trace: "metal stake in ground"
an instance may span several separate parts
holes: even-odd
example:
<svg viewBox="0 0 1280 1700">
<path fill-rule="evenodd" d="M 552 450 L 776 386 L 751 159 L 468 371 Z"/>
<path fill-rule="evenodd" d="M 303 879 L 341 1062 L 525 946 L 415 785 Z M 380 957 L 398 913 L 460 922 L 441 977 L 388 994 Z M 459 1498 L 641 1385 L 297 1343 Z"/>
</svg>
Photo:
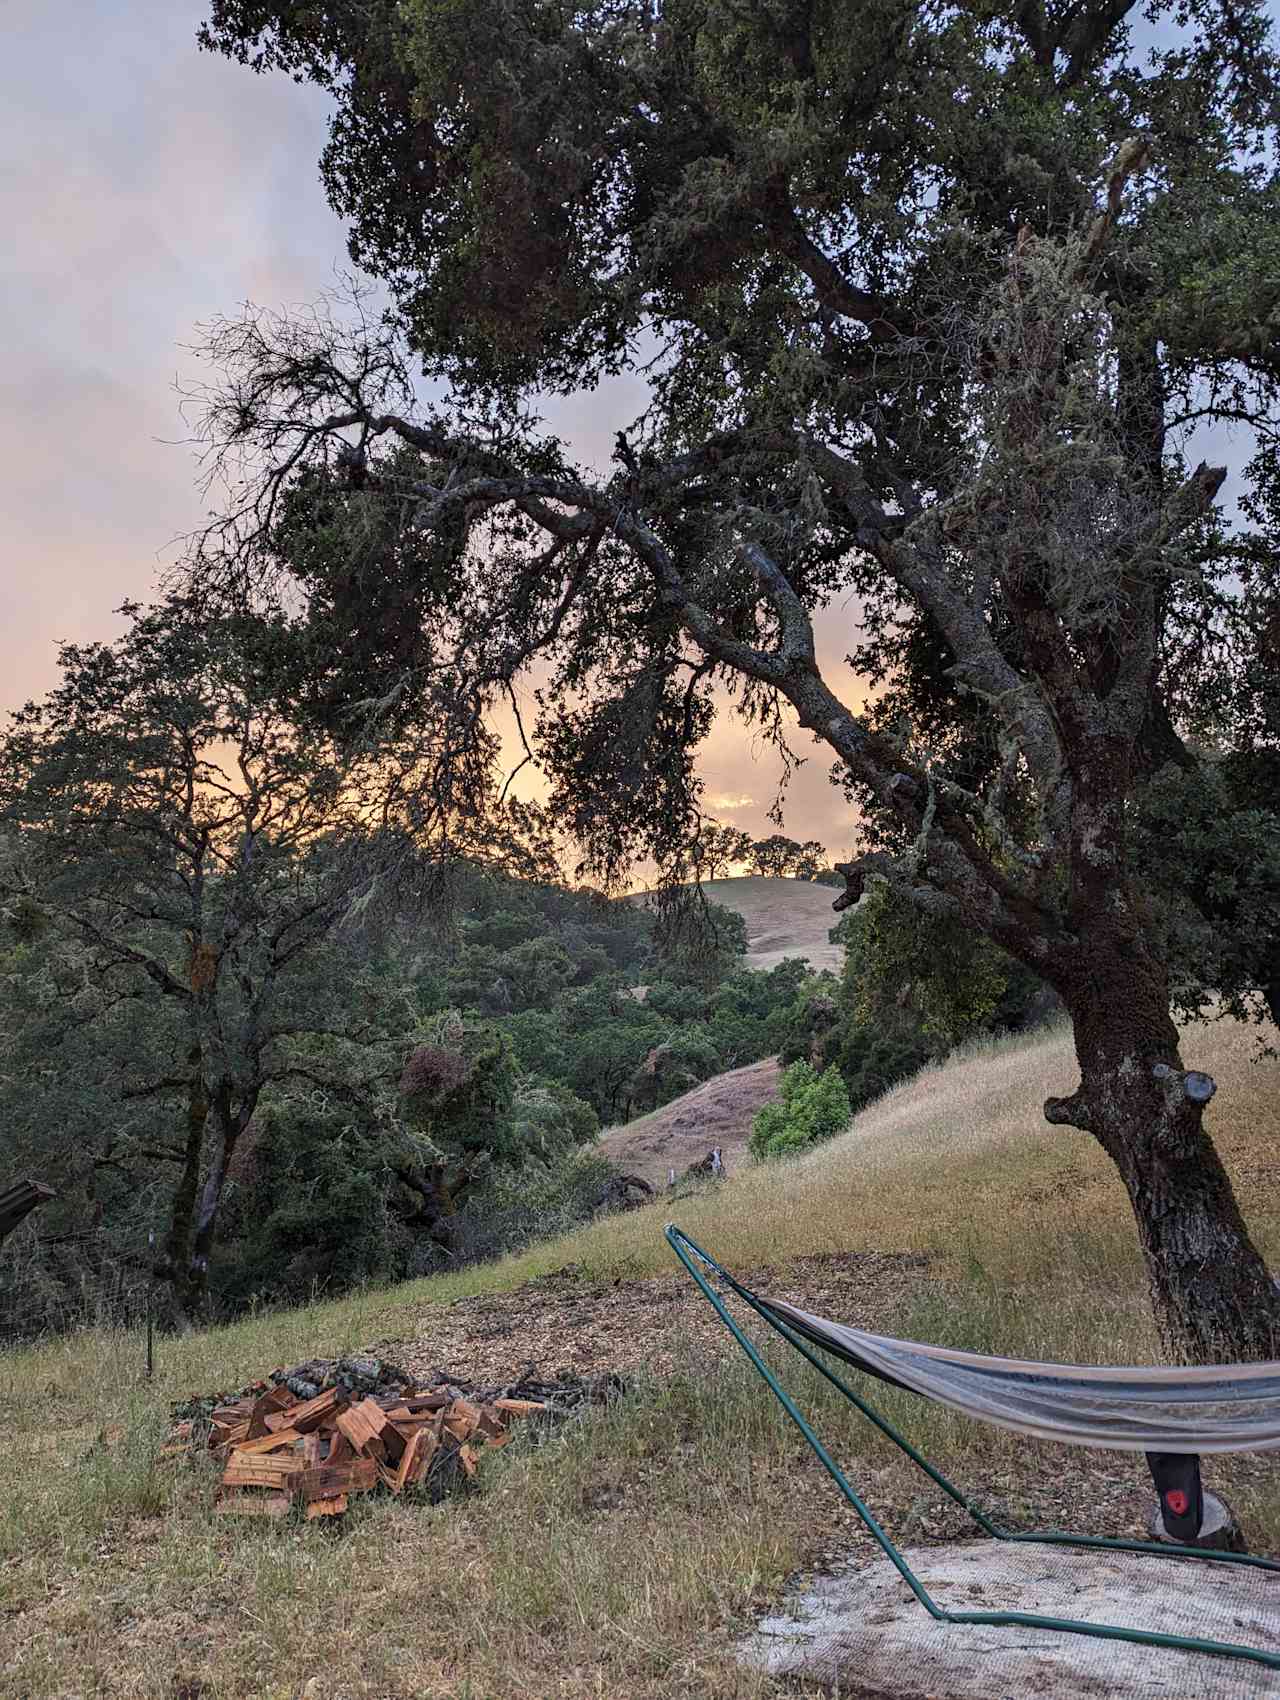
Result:
<svg viewBox="0 0 1280 1700">
<path fill-rule="evenodd" d="M 153 1226 L 148 1235 L 148 1275 L 146 1297 L 146 1379 L 151 1380 L 153 1372 L 153 1299 L 155 1264 L 154 1252 L 155 1244 L 155 1231 Z"/>
</svg>

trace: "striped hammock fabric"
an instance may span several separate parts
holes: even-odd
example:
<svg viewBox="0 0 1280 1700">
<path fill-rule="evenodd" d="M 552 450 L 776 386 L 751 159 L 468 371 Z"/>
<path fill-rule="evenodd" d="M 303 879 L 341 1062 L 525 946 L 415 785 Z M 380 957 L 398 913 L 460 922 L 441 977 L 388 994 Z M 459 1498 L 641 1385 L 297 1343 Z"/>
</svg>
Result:
<svg viewBox="0 0 1280 1700">
<path fill-rule="evenodd" d="M 1098 1448 L 1196 1454 L 1280 1449 L 1280 1362 L 1204 1367 L 1107 1367 L 1070 1365 L 988 1356 L 887 1337 L 843 1325 L 757 1294 L 754 1300 L 801 1337 L 886 1382 L 913 1391 L 974 1418 L 1031 1437 Z"/>
</svg>

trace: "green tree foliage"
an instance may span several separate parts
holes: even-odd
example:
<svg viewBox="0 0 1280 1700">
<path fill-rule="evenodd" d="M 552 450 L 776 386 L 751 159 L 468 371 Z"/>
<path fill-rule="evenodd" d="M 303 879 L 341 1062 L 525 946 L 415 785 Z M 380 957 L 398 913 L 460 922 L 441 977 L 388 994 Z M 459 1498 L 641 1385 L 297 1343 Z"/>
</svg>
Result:
<svg viewBox="0 0 1280 1700">
<path fill-rule="evenodd" d="M 813 881 L 818 880 L 821 875 L 833 871 L 828 867 L 825 848 L 819 840 L 809 840 L 801 845 L 794 867 L 795 878 Z"/>
<path fill-rule="evenodd" d="M 395 292 L 399 329 L 244 321 L 214 327 L 209 350 L 228 372 L 206 415 L 215 450 L 263 455 L 262 474 L 222 530 L 249 569 L 292 489 L 346 477 L 353 508 L 381 489 L 409 533 L 396 561 L 431 560 L 381 588 L 409 611 L 425 585 L 424 632 L 464 631 L 461 650 L 493 694 L 536 664 L 544 709 L 529 733 L 554 782 L 554 807 L 607 877 L 651 855 L 670 879 L 684 878 L 702 810 L 695 755 L 725 703 L 782 745 L 790 714 L 826 748 L 882 841 L 872 868 L 929 914 L 958 920 L 1052 983 L 1072 1016 L 1082 1080 L 1045 1114 L 1097 1136 L 1126 1186 L 1171 1351 L 1269 1355 L 1280 1304 L 1214 1152 L 1181 1059 L 1163 934 L 1148 922 L 1130 828 L 1134 797 L 1173 717 L 1176 622 L 1231 570 L 1217 505 L 1224 469 L 1190 464 L 1191 429 L 1231 419 L 1269 429 L 1280 379 L 1280 192 L 1273 169 L 1277 61 L 1262 0 L 923 7 L 910 0 L 841 7 L 706 0 L 564 9 L 517 0 L 392 0 L 323 9 L 295 0 L 211 0 L 205 44 L 255 66 L 315 80 L 336 103 L 324 177 L 360 264 Z M 629 366 L 640 342 L 659 350 L 641 420 L 623 425 L 610 477 L 579 467 L 532 423 L 531 391 L 588 388 Z M 893 717 L 818 659 L 815 611 L 858 601 L 864 669 L 911 628 L 934 692 Z M 381 619 L 344 649 L 346 665 L 376 675 L 385 645 Z M 429 413 L 413 406 L 410 371 L 443 381 Z M 1267 469 L 1251 468 L 1243 512 L 1264 493 Z"/>
<path fill-rule="evenodd" d="M 808 963 L 791 957 L 767 972 L 741 971 L 724 981 L 708 1002 L 707 1027 L 716 1044 L 725 1068 L 737 1067 L 781 1051 L 785 1044 L 797 990 L 809 974 Z"/>
<path fill-rule="evenodd" d="M 699 877 L 712 880 L 730 874 L 731 870 L 748 862 L 751 856 L 751 837 L 746 831 L 708 818 L 700 822 L 692 855 Z"/>
<path fill-rule="evenodd" d="M 398 1085 L 407 1121 L 422 1131 L 440 1152 L 465 1167 L 477 1161 L 509 1160 L 518 1154 L 510 1117 L 518 1078 L 510 1048 L 498 1027 L 469 1020 L 455 1010 L 446 1010 L 430 1022 L 421 1040 L 409 1053 Z"/>
<path fill-rule="evenodd" d="M 1202 760 L 1189 768 L 1170 763 L 1146 787 L 1134 816 L 1135 852 L 1149 875 L 1150 925 L 1162 933 L 1171 966 L 1175 1001 L 1187 1018 L 1201 1017 L 1214 1006 L 1241 1019 L 1280 1021 L 1280 809 L 1273 803 L 1280 789 L 1242 784 L 1239 768 L 1228 759 Z"/>
<path fill-rule="evenodd" d="M 832 1066 L 818 1074 L 808 1062 L 801 1060 L 791 1064 L 782 1075 L 779 1098 L 762 1109 L 754 1119 L 749 1149 L 757 1160 L 793 1155 L 834 1136 L 848 1125 L 851 1114 L 849 1099 L 839 1071 Z"/>
<path fill-rule="evenodd" d="M 739 913 L 709 900 L 698 883 L 670 885 L 646 896 L 644 901 L 654 917 L 652 962 L 657 975 L 711 989 L 731 971 L 747 948 L 746 924 Z"/>
<path fill-rule="evenodd" d="M 316 1078 L 315 1042 L 322 1036 L 358 1050 L 388 1036 L 382 991 L 354 974 L 340 999 L 314 968 L 326 944 L 408 864 L 429 872 L 432 838 L 470 830 L 488 802 L 488 752 L 441 709 L 433 730 L 336 741 L 299 730 L 296 703 L 283 693 L 274 661 L 292 640 L 284 620 L 178 595 L 148 611 L 128 605 L 129 630 L 115 645 L 62 646 L 63 683 L 15 715 L 0 760 L 0 814 L 15 847 L 0 867 L 8 901 L 37 904 L 56 929 L 31 993 L 37 1009 L 20 1042 L 42 1045 L 46 1075 L 58 1071 L 59 1029 L 89 1055 L 78 1081 L 114 1095 L 110 1112 L 92 1134 L 98 1168 L 151 1185 L 158 1166 L 167 1177 L 160 1263 L 177 1314 L 187 1317 L 203 1303 L 230 1163 L 265 1091 L 275 1081 Z"/>
<path fill-rule="evenodd" d="M 815 974 L 806 972 L 784 1017 L 784 1034 L 780 1048 L 781 1059 L 787 1063 L 804 1058 L 818 1067 L 823 1066 L 841 1015 L 841 983 L 838 977 L 825 970 Z"/>
<path fill-rule="evenodd" d="M 856 1113 L 902 1081 L 909 1078 L 938 1056 L 937 1044 L 927 1037 L 917 1022 L 900 1019 L 883 1022 L 846 1021 L 839 1028 L 829 1054 L 845 1085 L 852 1113 Z"/>
<path fill-rule="evenodd" d="M 800 843 L 782 834 L 773 834 L 768 837 L 753 842 L 751 848 L 752 861 L 756 872 L 761 875 L 777 877 L 792 876 L 805 852 Z"/>
<path fill-rule="evenodd" d="M 599 1135 L 600 1123 L 595 1111 L 560 1081 L 527 1076 L 517 1086 L 511 1110 L 514 1143 L 521 1153 L 535 1156 L 543 1164 L 552 1164 L 569 1155 L 576 1146 L 592 1144 Z"/>
<path fill-rule="evenodd" d="M 1018 1013 L 1032 1007 L 1043 988 L 1035 976 L 987 940 L 953 920 L 928 918 L 886 884 L 873 883 L 856 908 L 848 913 L 843 935 L 847 953 L 844 974 L 846 1006 L 857 1025 L 871 1025 L 907 1007 L 917 1016 L 924 1036 L 942 1053 L 980 1032 L 1021 1026 Z"/>
<path fill-rule="evenodd" d="M 790 1048 L 782 1052 L 834 1064 L 840 1071 L 855 1112 L 922 1067 L 977 1034 L 1018 1031 L 1047 1019 L 1058 1007 L 1052 994 L 1037 977 L 982 937 L 951 923 L 930 921 L 886 884 L 872 883 L 857 906 L 846 911 L 831 935 L 847 948 L 835 1004 L 820 986 L 814 990 L 814 1009 L 801 1004 L 793 1018 Z"/>
<path fill-rule="evenodd" d="M 647 1052 L 627 1083 L 627 1115 L 646 1112 L 684 1093 L 719 1071 L 721 1060 L 713 1039 L 701 1025 L 688 1024 L 671 1029 L 660 1043 Z"/>
<path fill-rule="evenodd" d="M 520 1171 L 497 1169 L 466 1199 L 459 1213 L 456 1232 L 458 1255 L 468 1258 L 491 1258 L 518 1251 L 530 1243 L 570 1233 L 593 1218 L 608 1183 L 617 1171 L 599 1152 L 581 1146 L 551 1162 Z"/>
<path fill-rule="evenodd" d="M 211 1273 L 211 1287 L 224 1313 L 249 1302 L 302 1303 L 324 1293 L 336 1294 L 369 1280 L 396 1280 L 423 1273 L 432 1261 L 419 1223 L 417 1198 L 397 1176 L 401 1168 L 429 1163 L 431 1153 L 386 1113 L 307 1089 L 277 1095 L 260 1106 L 232 1165 L 223 1230 Z"/>
</svg>

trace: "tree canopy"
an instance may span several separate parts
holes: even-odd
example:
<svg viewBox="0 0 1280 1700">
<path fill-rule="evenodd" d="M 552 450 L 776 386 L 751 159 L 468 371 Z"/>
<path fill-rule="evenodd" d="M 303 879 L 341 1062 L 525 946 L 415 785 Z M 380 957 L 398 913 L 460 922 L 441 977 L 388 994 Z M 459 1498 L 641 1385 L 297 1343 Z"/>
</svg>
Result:
<svg viewBox="0 0 1280 1700">
<path fill-rule="evenodd" d="M 489 736 L 439 698 L 428 728 L 336 743 L 302 728 L 277 661 L 292 640 L 288 624 L 177 593 L 153 608 L 125 607 L 130 627 L 117 643 L 62 646 L 62 685 L 17 713 L 0 749 L 0 816 L 8 852 L 0 861 L 0 897 L 41 917 L 50 929 L 35 968 L 25 1042 L 44 1036 L 36 1065 L 76 1106 L 69 1122 L 94 1149 L 95 1168 L 154 1193 L 157 1174 L 174 1176 L 160 1191 L 160 1268 L 184 1317 L 202 1302 L 230 1165 L 269 1085 L 292 1080 L 333 1088 L 335 1051 L 376 1047 L 396 1029 L 395 998 L 360 972 L 336 973 L 334 938 L 342 924 L 395 891 L 402 902 L 430 885 L 464 845 L 482 844 L 492 795 Z"/>
<path fill-rule="evenodd" d="M 551 782 L 553 806 L 605 878 L 651 854 L 674 881 L 690 865 L 701 801 L 695 756 L 724 697 L 786 752 L 794 723 L 824 748 L 876 838 L 849 875 L 851 902 L 874 875 L 930 914 L 982 934 L 1057 990 L 1075 1025 L 1081 1085 L 1046 1104 L 1047 1118 L 1091 1130 L 1112 1157 L 1133 1201 L 1153 1292 L 1172 1351 L 1270 1352 L 1280 1307 L 1203 1126 L 1202 1076 L 1184 1069 L 1172 1020 L 1170 935 L 1151 919 L 1132 838 L 1133 797 L 1155 760 L 1178 753 L 1175 632 L 1220 594 L 1242 545 L 1226 541 L 1218 499 L 1226 470 L 1189 460 L 1190 432 L 1207 422 L 1248 423 L 1258 444 L 1244 509 L 1255 555 L 1269 563 L 1280 287 L 1274 136 L 1277 62 L 1262 4 L 1042 0 L 962 8 L 895 0 L 854 8 L 792 0 L 690 0 L 568 8 L 543 0 L 334 6 L 212 0 L 204 42 L 247 63 L 317 80 L 337 101 L 324 178 L 361 264 L 393 289 L 389 320 L 220 321 L 206 343 L 221 371 L 202 416 L 213 460 L 246 481 L 198 564 L 204 582 L 280 562 L 280 516 L 325 504 L 352 519 L 377 497 L 406 543 L 382 554 L 385 592 L 496 696 L 537 661 L 540 709 L 527 740 Z M 649 404 L 619 428 L 610 472 L 582 468 L 536 422 L 534 391 L 589 387 L 622 368 L 645 370 Z M 927 650 L 932 698 L 906 694 L 893 718 L 861 706 L 817 660 L 813 620 L 834 602 L 861 610 L 857 664 L 894 674 L 902 618 Z M 446 386 L 430 407 L 413 402 L 416 369 Z M 350 655 L 377 664 L 378 623 Z M 1245 694 L 1266 695 L 1254 664 L 1238 673 Z"/>
</svg>

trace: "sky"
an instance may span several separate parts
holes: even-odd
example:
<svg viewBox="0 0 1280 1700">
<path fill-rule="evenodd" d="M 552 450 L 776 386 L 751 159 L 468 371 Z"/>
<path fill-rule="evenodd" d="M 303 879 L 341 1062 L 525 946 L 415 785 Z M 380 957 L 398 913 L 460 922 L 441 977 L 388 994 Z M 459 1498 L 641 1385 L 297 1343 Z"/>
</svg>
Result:
<svg viewBox="0 0 1280 1700">
<path fill-rule="evenodd" d="M 195 46 L 204 6 L 185 0 L 4 0 L 5 54 L 0 76 L 0 322 L 5 332 L 0 388 L 0 710 L 13 709 L 58 683 L 57 642 L 114 639 L 125 624 L 113 611 L 127 598 L 145 600 L 208 509 L 175 386 L 202 375 L 191 346 L 201 323 L 250 301 L 272 308 L 302 307 L 349 270 L 344 226 L 327 205 L 317 169 L 330 110 L 323 94 L 278 75 L 262 77 Z M 778 763 L 728 722 L 712 735 L 702 765 L 710 810 L 754 832 L 766 832 Z M 827 777 L 829 762 L 816 755 L 791 782 L 785 827 L 793 837 L 821 839 L 836 854 L 849 849 L 853 821 Z M 592 462 L 606 461 L 625 396 L 573 398 L 548 410 L 549 422 Z M 837 664 L 852 640 L 837 609 L 827 624 L 824 646 Z"/>
<path fill-rule="evenodd" d="M 115 638 L 124 625 L 113 612 L 125 598 L 145 600 L 207 509 L 176 386 L 202 374 L 190 349 L 201 323 L 251 302 L 276 309 L 303 306 L 350 269 L 343 226 L 325 201 L 317 163 L 326 138 L 328 102 L 320 92 L 278 75 L 262 77 L 195 46 L 200 0 L 4 0 L 5 55 L 0 77 L 0 323 L 5 330 L 0 393 L 0 709 L 14 708 L 57 683 L 56 643 Z M 710 812 L 760 834 L 779 774 L 776 758 L 731 720 L 721 721 L 700 763 Z M 813 758 L 792 778 L 784 827 L 794 838 L 818 838 L 837 856 L 849 849 L 855 824 L 829 777 L 829 761 L 805 737 L 796 750 Z M 557 402 L 547 417 L 590 463 L 603 464 L 629 398 L 616 393 Z M 852 607 L 830 608 L 819 630 L 819 660 L 852 707 L 859 701 L 858 683 L 842 659 L 854 641 Z"/>
</svg>

